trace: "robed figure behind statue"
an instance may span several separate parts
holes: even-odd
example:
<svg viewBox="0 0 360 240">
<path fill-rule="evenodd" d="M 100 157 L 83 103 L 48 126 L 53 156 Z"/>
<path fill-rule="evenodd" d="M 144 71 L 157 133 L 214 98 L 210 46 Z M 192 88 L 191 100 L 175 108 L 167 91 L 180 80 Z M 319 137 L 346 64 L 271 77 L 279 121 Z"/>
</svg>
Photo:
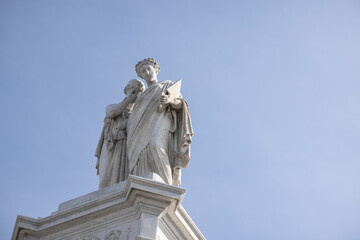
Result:
<svg viewBox="0 0 360 240">
<path fill-rule="evenodd" d="M 126 153 L 126 130 L 127 122 L 137 96 L 140 92 L 144 91 L 145 87 L 141 80 L 133 79 L 125 87 L 124 92 L 126 95 L 125 99 L 121 102 L 117 104 L 111 104 L 106 107 L 106 116 L 104 120 L 104 126 L 96 149 L 95 156 L 98 158 L 96 166 L 97 172 L 99 176 L 99 189 L 104 188 L 116 183 L 127 180 L 129 174 L 128 161 Z"/>
<path fill-rule="evenodd" d="M 189 111 L 187 103 L 180 95 L 171 97 L 164 93 L 175 83 L 168 81 L 158 82 L 157 77 L 160 68 L 157 62 L 150 57 L 139 62 L 136 66 L 136 71 L 137 75 L 145 80 L 148 86 L 146 90 L 138 95 L 127 123 L 127 154 L 130 174 L 141 176 L 146 173 L 151 172 L 158 174 L 166 183 L 177 186 L 180 185 L 181 169 L 186 167 L 190 159 L 190 146 L 193 133 Z"/>
</svg>

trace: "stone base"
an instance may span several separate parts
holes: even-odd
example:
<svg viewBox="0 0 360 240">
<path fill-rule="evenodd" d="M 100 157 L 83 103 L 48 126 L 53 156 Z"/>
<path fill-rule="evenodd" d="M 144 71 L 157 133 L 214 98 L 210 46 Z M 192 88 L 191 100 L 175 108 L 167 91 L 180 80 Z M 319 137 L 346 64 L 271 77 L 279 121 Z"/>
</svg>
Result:
<svg viewBox="0 0 360 240">
<path fill-rule="evenodd" d="M 204 237 L 180 204 L 186 190 L 166 184 L 159 181 L 159 177 L 155 174 L 151 174 L 146 178 L 134 176 L 130 176 L 128 180 L 60 204 L 58 210 L 47 217 L 35 219 L 18 215 L 12 237 L 12 240 L 33 240 L 37 239 L 46 240 L 70 239 L 83 240 L 147 240 L 152 239 L 156 240 L 173 239 L 205 239 Z"/>
</svg>

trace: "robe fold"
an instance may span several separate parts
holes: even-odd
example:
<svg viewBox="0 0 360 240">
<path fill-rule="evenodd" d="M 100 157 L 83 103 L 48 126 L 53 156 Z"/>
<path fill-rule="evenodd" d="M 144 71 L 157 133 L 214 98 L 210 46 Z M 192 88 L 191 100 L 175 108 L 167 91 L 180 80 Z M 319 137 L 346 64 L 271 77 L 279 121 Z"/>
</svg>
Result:
<svg viewBox="0 0 360 240">
<path fill-rule="evenodd" d="M 128 169 L 128 163 L 126 153 L 126 130 L 119 130 L 115 136 L 112 131 L 115 126 L 124 121 L 128 119 L 129 109 L 114 118 L 105 117 L 104 122 L 104 126 L 97 147 L 95 155 L 98 159 L 96 166 L 99 177 L 99 189 L 106 187 L 119 182 L 127 180 L 129 174 Z M 116 104 L 111 104 L 107 108 L 117 108 L 120 107 Z"/>
<path fill-rule="evenodd" d="M 182 101 L 182 108 L 179 110 L 174 110 L 170 105 L 163 111 L 159 113 L 159 100 L 162 93 L 173 84 L 171 81 L 164 81 L 152 85 L 138 96 L 131 114 L 128 121 L 127 130 L 127 153 L 130 174 L 141 175 L 147 172 L 153 172 L 158 174 L 167 183 L 176 186 L 180 184 L 179 174 L 174 174 L 174 170 L 186 167 L 190 159 L 190 146 L 193 133 L 188 105 L 184 99 L 179 96 L 178 100 Z"/>
</svg>

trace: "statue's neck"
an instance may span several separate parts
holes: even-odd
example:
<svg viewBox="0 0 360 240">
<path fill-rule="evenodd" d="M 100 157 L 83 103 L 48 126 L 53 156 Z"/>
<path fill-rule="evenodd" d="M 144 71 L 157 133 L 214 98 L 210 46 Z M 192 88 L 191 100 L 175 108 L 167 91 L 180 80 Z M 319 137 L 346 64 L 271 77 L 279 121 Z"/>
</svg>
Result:
<svg viewBox="0 0 360 240">
<path fill-rule="evenodd" d="M 152 80 L 148 82 L 147 83 L 148 87 L 149 87 L 157 83 L 158 83 L 158 82 L 157 78 Z"/>
</svg>

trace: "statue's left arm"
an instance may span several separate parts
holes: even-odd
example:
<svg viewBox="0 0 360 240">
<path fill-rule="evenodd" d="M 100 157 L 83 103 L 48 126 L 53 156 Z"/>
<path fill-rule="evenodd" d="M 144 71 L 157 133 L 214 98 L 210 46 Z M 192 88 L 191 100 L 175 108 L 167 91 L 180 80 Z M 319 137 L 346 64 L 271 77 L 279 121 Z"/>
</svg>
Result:
<svg viewBox="0 0 360 240">
<path fill-rule="evenodd" d="M 175 128 L 171 128 L 174 132 L 175 142 L 174 149 L 175 157 L 172 163 L 173 185 L 178 186 L 181 182 L 181 168 L 186 168 L 187 165 L 190 159 L 190 145 L 192 141 L 193 132 L 192 127 L 189 110 L 187 103 L 182 97 L 176 98 L 172 101 L 169 101 L 169 99 L 164 97 L 160 99 L 162 104 L 171 106 L 172 111 L 176 112 Z"/>
<path fill-rule="evenodd" d="M 183 107 L 183 103 L 182 101 L 178 99 L 174 99 L 174 101 L 169 104 L 171 105 L 173 109 L 180 111 Z"/>
<path fill-rule="evenodd" d="M 183 103 L 180 99 L 176 98 L 172 101 L 170 101 L 168 95 L 161 95 L 160 98 L 160 103 L 166 106 L 169 105 L 175 110 L 180 111 L 183 107 Z"/>
</svg>

